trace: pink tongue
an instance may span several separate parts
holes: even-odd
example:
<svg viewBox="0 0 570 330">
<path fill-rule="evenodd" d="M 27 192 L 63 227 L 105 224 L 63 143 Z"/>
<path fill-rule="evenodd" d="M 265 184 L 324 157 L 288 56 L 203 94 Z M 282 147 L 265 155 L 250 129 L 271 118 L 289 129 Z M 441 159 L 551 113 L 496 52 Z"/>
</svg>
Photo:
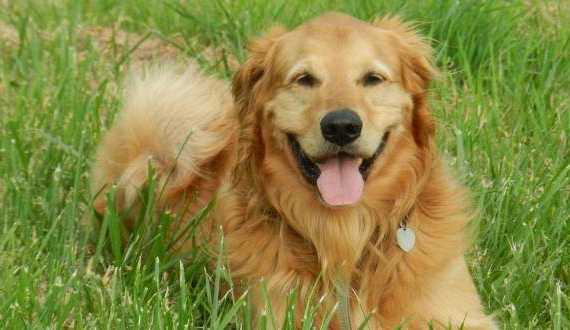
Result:
<svg viewBox="0 0 570 330">
<path fill-rule="evenodd" d="M 363 190 L 364 181 L 359 170 L 360 160 L 341 156 L 329 159 L 322 163 L 316 164 L 319 166 L 321 173 L 317 180 L 317 186 L 323 199 L 327 204 L 335 206 L 354 204 L 361 198 Z"/>
</svg>

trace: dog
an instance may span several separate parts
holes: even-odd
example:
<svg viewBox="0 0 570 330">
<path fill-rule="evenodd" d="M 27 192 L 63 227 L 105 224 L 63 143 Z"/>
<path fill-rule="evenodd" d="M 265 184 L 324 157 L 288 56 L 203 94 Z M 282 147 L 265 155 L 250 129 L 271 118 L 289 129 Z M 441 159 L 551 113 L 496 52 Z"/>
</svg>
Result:
<svg viewBox="0 0 570 330">
<path fill-rule="evenodd" d="M 269 305 L 276 321 L 272 326 L 279 329 L 285 317 L 290 291 L 297 290 L 295 325 L 301 326 L 303 308 L 309 299 L 318 300 L 320 320 L 337 306 L 330 328 L 355 328 L 364 323 L 371 329 L 426 328 L 429 322 L 436 328 L 496 329 L 495 320 L 485 314 L 464 257 L 472 235 L 468 225 L 473 214 L 466 189 L 451 177 L 434 144 L 435 123 L 427 103 L 428 85 L 437 73 L 432 63 L 432 50 L 428 44 L 411 26 L 392 16 L 368 23 L 340 13 L 326 13 L 290 31 L 278 26 L 249 44 L 249 57 L 236 73 L 230 86 L 191 68 L 180 74 L 171 70 L 158 70 L 135 81 L 127 94 L 124 109 L 99 146 L 92 175 L 95 209 L 102 214 L 107 206 L 106 193 L 112 185 L 117 193 L 114 202 L 122 211 L 140 206 L 139 190 L 146 184 L 151 166 L 163 192 L 156 202 L 160 210 L 174 212 L 180 218 L 172 230 L 187 226 L 196 212 L 213 198 L 217 201 L 198 231 L 204 242 L 215 242 L 223 234 L 225 247 L 223 257 L 235 282 L 245 284 L 258 315 Z M 173 249 L 180 252 L 192 247 L 191 242 L 182 242 Z M 126 216 L 125 223 L 132 225 L 133 219 Z"/>
</svg>

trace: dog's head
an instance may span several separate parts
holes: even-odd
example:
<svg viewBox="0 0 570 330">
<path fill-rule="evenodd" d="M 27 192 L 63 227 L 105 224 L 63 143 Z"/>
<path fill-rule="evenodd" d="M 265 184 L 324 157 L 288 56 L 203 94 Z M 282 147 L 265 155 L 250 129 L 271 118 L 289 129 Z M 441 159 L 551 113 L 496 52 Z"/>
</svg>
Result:
<svg viewBox="0 0 570 330">
<path fill-rule="evenodd" d="M 257 175 L 263 175 L 273 187 L 309 193 L 325 207 L 354 206 L 361 202 L 371 190 L 371 183 L 403 163 L 401 153 L 413 157 L 430 146 L 433 133 L 433 125 L 425 103 L 426 89 L 434 71 L 430 63 L 431 48 L 406 25 L 394 18 L 382 19 L 372 23 L 363 22 L 342 14 L 325 14 L 289 32 L 279 27 L 250 45 L 251 54 L 234 78 L 233 91 L 246 139 L 251 144 Z"/>
</svg>

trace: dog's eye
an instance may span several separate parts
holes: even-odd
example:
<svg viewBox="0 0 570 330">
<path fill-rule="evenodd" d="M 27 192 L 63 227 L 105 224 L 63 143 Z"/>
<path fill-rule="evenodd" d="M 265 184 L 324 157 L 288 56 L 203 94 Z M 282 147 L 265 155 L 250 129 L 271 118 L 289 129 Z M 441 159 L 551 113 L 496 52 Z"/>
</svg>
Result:
<svg viewBox="0 0 570 330">
<path fill-rule="evenodd" d="M 369 72 L 371 73 L 368 73 L 363 77 L 362 82 L 364 86 L 374 86 L 379 84 L 385 81 L 384 77 L 376 73 Z"/>
<path fill-rule="evenodd" d="M 316 78 L 310 74 L 308 73 L 304 73 L 302 74 L 296 78 L 295 83 L 297 83 L 299 85 L 306 87 L 311 87 L 315 86 L 318 82 Z"/>
</svg>

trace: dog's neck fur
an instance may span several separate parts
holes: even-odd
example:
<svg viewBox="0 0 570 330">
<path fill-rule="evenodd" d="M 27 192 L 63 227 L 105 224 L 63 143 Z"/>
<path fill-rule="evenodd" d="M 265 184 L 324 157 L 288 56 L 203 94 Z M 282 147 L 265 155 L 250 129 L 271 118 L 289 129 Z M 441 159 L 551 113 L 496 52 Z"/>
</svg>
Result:
<svg viewBox="0 0 570 330">
<path fill-rule="evenodd" d="M 267 289 L 285 293 L 296 287 L 306 291 L 319 279 L 317 284 L 320 292 L 335 297 L 338 286 L 349 289 L 353 303 L 357 300 L 370 308 L 383 308 L 383 301 L 388 301 L 390 296 L 399 294 L 399 287 L 419 285 L 426 272 L 434 272 L 446 262 L 462 254 L 463 249 L 445 250 L 445 246 L 462 246 L 456 242 L 463 242 L 465 227 L 469 217 L 465 210 L 464 190 L 447 176 L 431 139 L 422 145 L 417 144 L 415 137 L 404 139 L 402 143 L 414 143 L 413 153 L 406 156 L 405 167 L 397 169 L 396 179 L 391 185 L 374 189 L 385 194 L 364 198 L 356 207 L 333 209 L 324 206 L 309 189 L 288 189 L 274 179 L 270 172 L 264 172 L 264 161 L 268 155 L 263 145 L 262 133 L 255 110 L 242 119 L 242 139 L 239 143 L 238 160 L 232 174 L 233 180 L 226 196 L 218 205 L 225 210 L 219 214 L 236 214 L 230 219 L 223 219 L 224 233 L 228 247 L 228 261 L 233 276 L 251 283 L 263 278 L 275 278 L 274 282 L 270 282 Z M 402 219 L 409 215 L 410 224 L 418 234 L 415 251 L 407 255 L 396 244 L 395 233 Z M 464 205 L 454 209 L 449 205 Z"/>
<path fill-rule="evenodd" d="M 467 246 L 465 239 L 466 224 L 470 218 L 465 208 L 464 190 L 447 176 L 444 168 L 437 155 L 430 152 L 422 157 L 413 157 L 414 161 L 402 175 L 397 184 L 399 190 L 398 198 L 391 200 L 379 198 L 364 200 L 359 207 L 333 210 L 325 207 L 308 190 L 305 195 L 286 189 L 267 178 L 254 158 L 244 159 L 234 168 L 234 177 L 244 178 L 264 176 L 264 180 L 247 179 L 233 182 L 230 189 L 221 192 L 218 207 L 223 209 L 219 214 L 225 218 L 217 218 L 223 226 L 226 244 L 226 257 L 233 276 L 250 284 L 257 283 L 262 278 L 266 279 L 266 289 L 276 295 L 281 295 L 296 287 L 304 298 L 315 284 L 318 289 L 316 299 L 325 295 L 329 297 L 323 308 L 331 308 L 339 300 L 338 287 L 349 293 L 350 304 L 364 306 L 363 312 L 368 313 L 375 309 L 389 314 L 391 297 L 406 295 L 412 287 L 420 287 L 429 273 L 437 272 L 446 263 L 463 254 L 464 249 L 449 249 L 448 246 Z M 402 219 L 409 214 L 409 224 L 416 232 L 416 248 L 407 255 L 396 244 L 395 233 Z M 254 298 L 259 304 L 263 305 L 263 298 Z"/>
</svg>

